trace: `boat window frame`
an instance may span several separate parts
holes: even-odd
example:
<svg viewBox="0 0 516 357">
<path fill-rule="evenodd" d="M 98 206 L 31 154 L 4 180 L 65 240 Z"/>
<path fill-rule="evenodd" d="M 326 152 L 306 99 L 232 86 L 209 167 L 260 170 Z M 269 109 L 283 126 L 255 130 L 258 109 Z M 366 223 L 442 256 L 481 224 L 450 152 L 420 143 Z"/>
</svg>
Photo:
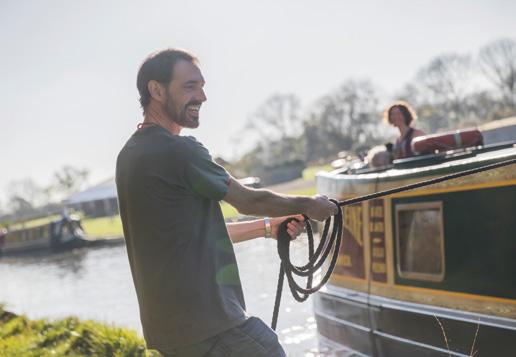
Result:
<svg viewBox="0 0 516 357">
<path fill-rule="evenodd" d="M 444 249 L 444 231 L 443 208 L 443 200 L 439 201 L 418 202 L 408 203 L 395 204 L 395 215 L 394 220 L 396 231 L 396 250 L 397 256 L 396 267 L 398 274 L 401 278 L 415 280 L 437 282 L 441 282 L 444 280 L 446 269 Z M 428 273 L 404 272 L 401 269 L 400 240 L 399 217 L 399 211 L 414 211 L 428 209 L 434 209 L 437 208 L 439 213 L 438 216 L 440 228 L 440 233 L 439 238 L 441 246 L 440 252 L 441 266 L 442 266 L 441 273 L 437 274 Z"/>
</svg>

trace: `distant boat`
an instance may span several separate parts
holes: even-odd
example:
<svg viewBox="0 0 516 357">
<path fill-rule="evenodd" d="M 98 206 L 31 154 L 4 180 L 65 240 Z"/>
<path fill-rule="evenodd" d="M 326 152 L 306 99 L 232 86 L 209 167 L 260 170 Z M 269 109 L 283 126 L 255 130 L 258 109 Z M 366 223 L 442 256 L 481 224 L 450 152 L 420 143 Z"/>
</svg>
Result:
<svg viewBox="0 0 516 357">
<path fill-rule="evenodd" d="M 423 188 L 344 207 L 342 242 L 336 267 L 328 284 L 314 298 L 314 308 L 321 344 L 332 348 L 338 356 L 508 356 L 516 356 L 516 165 L 511 165 Z M 375 169 L 345 169 L 317 175 L 317 192 L 339 199 L 351 198 L 505 160 L 516 158 L 515 136 L 511 142 L 476 146 L 394 161 L 392 166 Z"/>
<path fill-rule="evenodd" d="M 87 245 L 88 241 L 84 237 L 84 232 L 81 226 L 79 217 L 63 215 L 61 217 L 46 223 L 26 228 L 19 224 L 8 230 L 0 231 L 0 255 L 15 254 L 41 250 L 58 251 Z"/>
</svg>

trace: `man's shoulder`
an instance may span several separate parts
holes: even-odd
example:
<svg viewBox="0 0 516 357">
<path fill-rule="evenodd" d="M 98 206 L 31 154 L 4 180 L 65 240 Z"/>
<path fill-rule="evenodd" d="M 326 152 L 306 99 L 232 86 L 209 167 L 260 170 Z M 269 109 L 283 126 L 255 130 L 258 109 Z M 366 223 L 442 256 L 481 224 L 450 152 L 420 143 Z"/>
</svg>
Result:
<svg viewBox="0 0 516 357">
<path fill-rule="evenodd" d="M 152 152 L 173 150 L 176 151 L 186 150 L 197 142 L 194 137 L 187 137 L 171 134 L 165 129 L 155 126 L 141 131 L 137 131 L 131 135 L 122 149 L 123 152 L 133 148 Z"/>
<path fill-rule="evenodd" d="M 196 149 L 197 148 L 205 148 L 204 145 L 193 136 L 179 136 L 184 143 L 188 148 Z"/>
</svg>

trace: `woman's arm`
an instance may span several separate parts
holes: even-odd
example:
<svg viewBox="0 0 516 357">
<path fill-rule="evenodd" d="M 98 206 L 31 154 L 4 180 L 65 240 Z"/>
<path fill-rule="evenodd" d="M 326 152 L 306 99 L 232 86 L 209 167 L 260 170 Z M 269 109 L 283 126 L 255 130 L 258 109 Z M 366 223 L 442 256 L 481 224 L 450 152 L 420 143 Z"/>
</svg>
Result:
<svg viewBox="0 0 516 357">
<path fill-rule="evenodd" d="M 422 136 L 426 135 L 422 130 L 416 129 L 414 128 L 413 134 L 412 137 L 413 138 L 420 136 Z"/>
<path fill-rule="evenodd" d="M 265 236 L 265 224 L 264 219 L 250 221 L 229 223 L 226 224 L 230 238 L 234 244 L 236 243 Z M 286 219 L 293 217 L 297 218 L 301 222 L 292 222 L 287 225 L 287 230 L 292 239 L 295 239 L 304 229 L 304 217 L 300 214 L 295 216 L 291 216 L 272 218 L 270 219 L 272 235 L 272 238 L 276 239 L 277 237 L 278 226 Z"/>
</svg>

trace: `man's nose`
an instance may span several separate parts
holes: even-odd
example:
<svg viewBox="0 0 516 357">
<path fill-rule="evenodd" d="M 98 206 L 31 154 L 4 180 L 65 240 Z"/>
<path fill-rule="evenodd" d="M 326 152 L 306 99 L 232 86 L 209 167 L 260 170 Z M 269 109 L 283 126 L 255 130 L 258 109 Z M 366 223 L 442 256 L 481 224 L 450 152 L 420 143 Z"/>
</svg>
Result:
<svg viewBox="0 0 516 357">
<path fill-rule="evenodd" d="M 207 97 L 205 93 L 204 89 L 200 89 L 199 93 L 197 94 L 197 98 L 196 98 L 198 101 L 203 102 L 207 100 Z"/>
</svg>

